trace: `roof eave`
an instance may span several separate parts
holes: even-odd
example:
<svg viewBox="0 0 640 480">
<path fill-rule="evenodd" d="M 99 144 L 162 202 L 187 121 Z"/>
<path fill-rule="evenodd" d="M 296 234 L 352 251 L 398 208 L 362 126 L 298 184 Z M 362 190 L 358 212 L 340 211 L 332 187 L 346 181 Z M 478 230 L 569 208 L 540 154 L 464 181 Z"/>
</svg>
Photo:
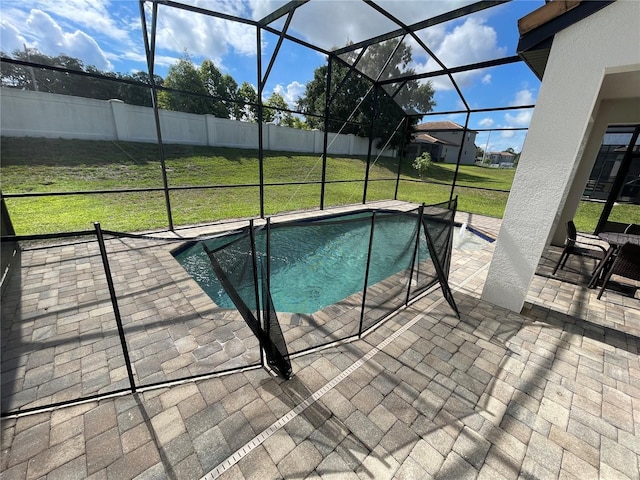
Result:
<svg viewBox="0 0 640 480">
<path fill-rule="evenodd" d="M 517 53 L 540 80 L 542 80 L 554 38 L 557 33 L 580 21 L 612 3 L 615 0 L 592 0 L 588 1 L 564 0 L 556 0 L 546 4 L 518 21 L 520 36 L 517 48 Z"/>
</svg>

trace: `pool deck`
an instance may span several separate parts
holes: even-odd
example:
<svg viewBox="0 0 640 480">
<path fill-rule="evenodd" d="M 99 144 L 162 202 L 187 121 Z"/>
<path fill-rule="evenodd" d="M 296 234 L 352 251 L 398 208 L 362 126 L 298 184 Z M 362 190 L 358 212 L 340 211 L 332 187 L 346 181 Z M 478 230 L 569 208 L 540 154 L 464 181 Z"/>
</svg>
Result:
<svg viewBox="0 0 640 480">
<path fill-rule="evenodd" d="M 546 249 L 523 311 L 518 315 L 479 299 L 493 251 L 492 243 L 481 250 L 453 252 L 450 282 L 461 316 L 457 319 L 438 289 L 402 310 L 364 338 L 291 359 L 294 377 L 286 382 L 259 368 L 2 420 L 1 479 L 185 479 L 212 478 L 237 479 L 455 479 L 640 478 L 640 298 L 608 289 L 601 299 L 583 284 L 591 264 L 575 259 L 555 279 L 549 275 L 561 249 Z M 2 410 L 29 407 L 126 388 L 128 381 L 97 248 L 92 242 L 24 250 L 20 272 L 2 299 Z M 258 345 L 236 314 L 220 312 L 176 263 L 162 262 L 176 244 L 169 241 L 160 249 L 157 241 L 110 239 L 107 245 L 136 379 L 149 384 L 223 368 L 247 367 L 259 359 Z M 500 220 L 459 212 L 455 219 L 497 236 Z M 227 225 L 178 231 L 187 238 Z"/>
</svg>

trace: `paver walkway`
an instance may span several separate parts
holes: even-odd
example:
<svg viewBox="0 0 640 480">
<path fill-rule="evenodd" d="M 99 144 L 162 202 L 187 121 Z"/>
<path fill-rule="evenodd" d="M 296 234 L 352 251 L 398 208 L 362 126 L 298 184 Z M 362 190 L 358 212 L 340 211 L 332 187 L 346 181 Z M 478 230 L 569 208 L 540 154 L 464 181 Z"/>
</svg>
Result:
<svg viewBox="0 0 640 480">
<path fill-rule="evenodd" d="M 524 312 L 516 314 L 479 300 L 492 250 L 491 246 L 470 252 L 454 251 L 450 280 L 461 315 L 457 319 L 437 290 L 399 313 L 363 339 L 292 359 L 294 378 L 285 382 L 259 369 L 79 405 L 2 421 L 2 478 L 183 479 L 213 478 L 236 479 L 304 478 L 367 479 L 485 478 L 489 479 L 606 478 L 640 478 L 640 373 L 639 350 L 640 301 L 611 291 L 596 302 L 596 291 L 541 275 L 535 277 Z M 487 232 L 497 232 L 500 221 L 462 214 L 459 219 Z M 198 308 L 188 302 L 178 308 L 191 318 L 199 318 Z M 160 319 L 145 331 L 147 335 L 158 335 L 167 325 Z M 148 301 L 153 305 L 179 292 L 164 293 Z M 24 362 L 16 349 L 16 369 L 28 367 Z M 141 281 L 137 295 L 152 295 Z M 560 252 L 551 248 L 546 262 L 552 262 Z M 43 267 L 41 281 L 47 285 L 47 269 Z M 33 329 L 44 328 L 34 318 Z M 91 312 L 101 304 L 95 300 Z"/>
</svg>

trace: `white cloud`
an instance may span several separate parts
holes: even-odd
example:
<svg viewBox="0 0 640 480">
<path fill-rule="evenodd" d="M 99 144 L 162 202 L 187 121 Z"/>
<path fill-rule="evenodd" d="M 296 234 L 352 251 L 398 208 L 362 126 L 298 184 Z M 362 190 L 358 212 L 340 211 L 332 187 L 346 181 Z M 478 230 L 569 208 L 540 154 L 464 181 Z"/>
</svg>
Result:
<svg viewBox="0 0 640 480">
<path fill-rule="evenodd" d="M 15 49 L 22 50 L 24 45 L 28 43 L 24 36 L 20 32 L 20 31 L 11 24 L 5 21 L 3 21 L 0 27 L 0 49 L 4 52 L 8 54 L 12 53 Z"/>
<path fill-rule="evenodd" d="M 117 60 L 124 60 L 139 64 L 139 66 L 130 68 L 130 72 L 143 71 L 147 71 L 145 54 L 131 51 L 119 56 Z M 158 68 L 161 67 L 167 68 L 177 63 L 180 58 L 179 56 L 163 55 L 154 55 L 155 65 L 155 73 L 158 74 Z"/>
<path fill-rule="evenodd" d="M 273 92 L 280 94 L 288 104 L 290 108 L 295 108 L 299 97 L 303 95 L 307 86 L 297 81 L 293 81 L 284 88 L 280 83 L 273 89 Z"/>
<path fill-rule="evenodd" d="M 288 0 L 247 0 L 247 7 L 251 12 L 251 18 L 255 20 L 261 19 L 275 10 L 288 2 Z M 237 1 L 233 3 L 240 3 L 240 1 Z"/>
<path fill-rule="evenodd" d="M 439 59 L 448 67 L 458 66 L 498 57 L 503 56 L 506 52 L 506 47 L 498 47 L 497 42 L 497 34 L 493 27 L 484 24 L 485 20 L 473 17 L 468 17 L 462 25 L 456 26 L 452 32 L 446 35 L 441 44 L 434 52 Z"/>
<path fill-rule="evenodd" d="M 445 34 L 440 43 L 435 46 L 427 43 L 427 47 L 431 48 L 436 57 L 447 67 L 452 67 L 475 63 L 491 59 L 503 57 L 507 51 L 506 47 L 498 46 L 497 34 L 493 27 L 485 24 L 485 19 L 470 17 L 461 24 L 455 27 L 452 31 Z M 473 70 L 475 71 L 462 72 L 454 75 L 455 82 L 461 87 L 469 86 L 477 77 L 483 74 L 483 70 Z M 441 70 L 440 66 L 434 59 L 430 58 L 424 64 L 416 63 L 415 68 L 417 72 Z M 453 88 L 452 84 L 448 81 L 441 81 L 437 76 L 433 81 L 435 90 L 449 90 Z M 491 75 L 485 74 L 482 80 L 484 84 L 491 79 Z"/>
<path fill-rule="evenodd" d="M 488 128 L 492 126 L 494 124 L 494 120 L 491 118 L 488 117 L 484 118 L 478 122 L 478 125 L 484 128 Z"/>
<path fill-rule="evenodd" d="M 30 13 L 26 23 L 29 33 L 36 39 L 30 44 L 41 52 L 51 56 L 56 56 L 62 54 L 81 59 L 87 65 L 93 65 L 99 69 L 111 70 L 113 66 L 103 51 L 95 40 L 83 31 L 77 30 L 73 33 L 64 31 L 60 25 L 48 14 L 34 8 Z"/>
<path fill-rule="evenodd" d="M 487 85 L 491 83 L 492 76 L 490 75 L 492 74 L 487 74 L 481 79 L 482 84 Z"/>
<path fill-rule="evenodd" d="M 44 11 L 51 16 L 70 21 L 86 30 L 98 33 L 107 37 L 123 41 L 128 38 L 128 33 L 126 28 L 122 28 L 120 23 L 110 14 L 109 9 L 111 2 L 107 0 L 66 0 L 63 2 L 53 2 L 49 0 L 31 0 L 30 7 Z M 128 14 L 138 11 L 137 6 L 132 4 L 132 10 L 127 10 Z M 126 11 L 121 8 L 117 10 L 120 13 Z M 123 5 L 120 1 L 116 5 Z M 139 14 L 138 16 L 138 27 L 139 25 Z"/>
<path fill-rule="evenodd" d="M 533 109 L 514 110 L 506 113 L 504 117 L 508 127 L 528 127 L 533 113 Z M 535 104 L 535 99 L 534 92 L 530 89 L 525 88 L 516 92 L 514 99 L 510 104 L 512 106 L 519 106 Z M 506 137 L 506 134 L 514 132 L 505 131 L 502 135 Z"/>
<path fill-rule="evenodd" d="M 531 108 L 526 110 L 519 110 L 514 116 L 510 113 L 505 113 L 505 120 L 510 127 L 528 127 L 532 116 L 532 112 Z"/>
<path fill-rule="evenodd" d="M 515 99 L 511 103 L 512 106 L 530 105 L 535 103 L 535 98 L 532 90 L 528 89 L 523 89 L 516 92 Z"/>
<path fill-rule="evenodd" d="M 186 50 L 190 56 L 207 58 L 212 60 L 217 66 L 222 67 L 223 63 L 223 57 L 232 49 L 235 54 L 246 55 L 255 55 L 256 49 L 256 29 L 245 24 L 227 21 L 179 9 L 170 9 L 164 8 L 158 14 L 157 51 L 177 53 L 181 54 Z"/>
<path fill-rule="evenodd" d="M 289 30 L 290 33 L 325 49 L 345 46 L 349 41 L 358 42 L 400 28 L 397 24 L 378 12 L 367 3 L 357 0 L 332 0 L 318 1 L 314 0 L 303 5 L 295 11 Z M 422 1 L 376 0 L 376 4 L 385 9 L 404 23 L 411 24 L 419 20 L 435 16 L 473 2 L 473 0 L 443 0 L 427 2 L 427 7 Z M 287 2 L 283 0 L 245 0 L 247 7 L 252 13 L 253 20 L 261 18 Z M 444 26 L 437 25 L 422 31 L 429 44 L 441 42 L 445 32 Z M 277 28 L 283 27 L 284 17 L 272 24 Z"/>
</svg>

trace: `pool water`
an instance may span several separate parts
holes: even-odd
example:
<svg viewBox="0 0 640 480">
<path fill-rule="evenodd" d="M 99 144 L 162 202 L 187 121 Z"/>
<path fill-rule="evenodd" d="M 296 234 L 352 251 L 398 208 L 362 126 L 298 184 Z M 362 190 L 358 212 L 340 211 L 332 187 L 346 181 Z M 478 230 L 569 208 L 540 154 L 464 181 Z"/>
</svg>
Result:
<svg viewBox="0 0 640 480">
<path fill-rule="evenodd" d="M 270 291 L 275 308 L 279 312 L 311 314 L 363 290 L 370 237 L 371 223 L 370 218 L 346 223 L 317 222 L 272 228 L 270 241 L 271 267 Z M 394 216 L 376 218 L 370 270 L 367 285 L 371 285 L 410 268 L 415 245 L 416 221 L 411 216 Z M 191 247 L 176 254 L 176 258 L 187 271 L 220 308 L 235 308 L 214 272 L 202 246 L 199 242 Z M 456 229 L 454 233 L 454 244 L 465 245 L 474 248 L 487 243 L 470 232 Z M 423 261 L 429 256 L 422 231 L 417 262 Z M 266 230 L 256 232 L 256 243 L 259 251 L 264 249 Z M 240 290 L 246 295 L 255 297 L 254 285 L 251 278 Z M 208 248 L 214 249 L 225 241 L 220 239 L 207 241 Z"/>
</svg>

